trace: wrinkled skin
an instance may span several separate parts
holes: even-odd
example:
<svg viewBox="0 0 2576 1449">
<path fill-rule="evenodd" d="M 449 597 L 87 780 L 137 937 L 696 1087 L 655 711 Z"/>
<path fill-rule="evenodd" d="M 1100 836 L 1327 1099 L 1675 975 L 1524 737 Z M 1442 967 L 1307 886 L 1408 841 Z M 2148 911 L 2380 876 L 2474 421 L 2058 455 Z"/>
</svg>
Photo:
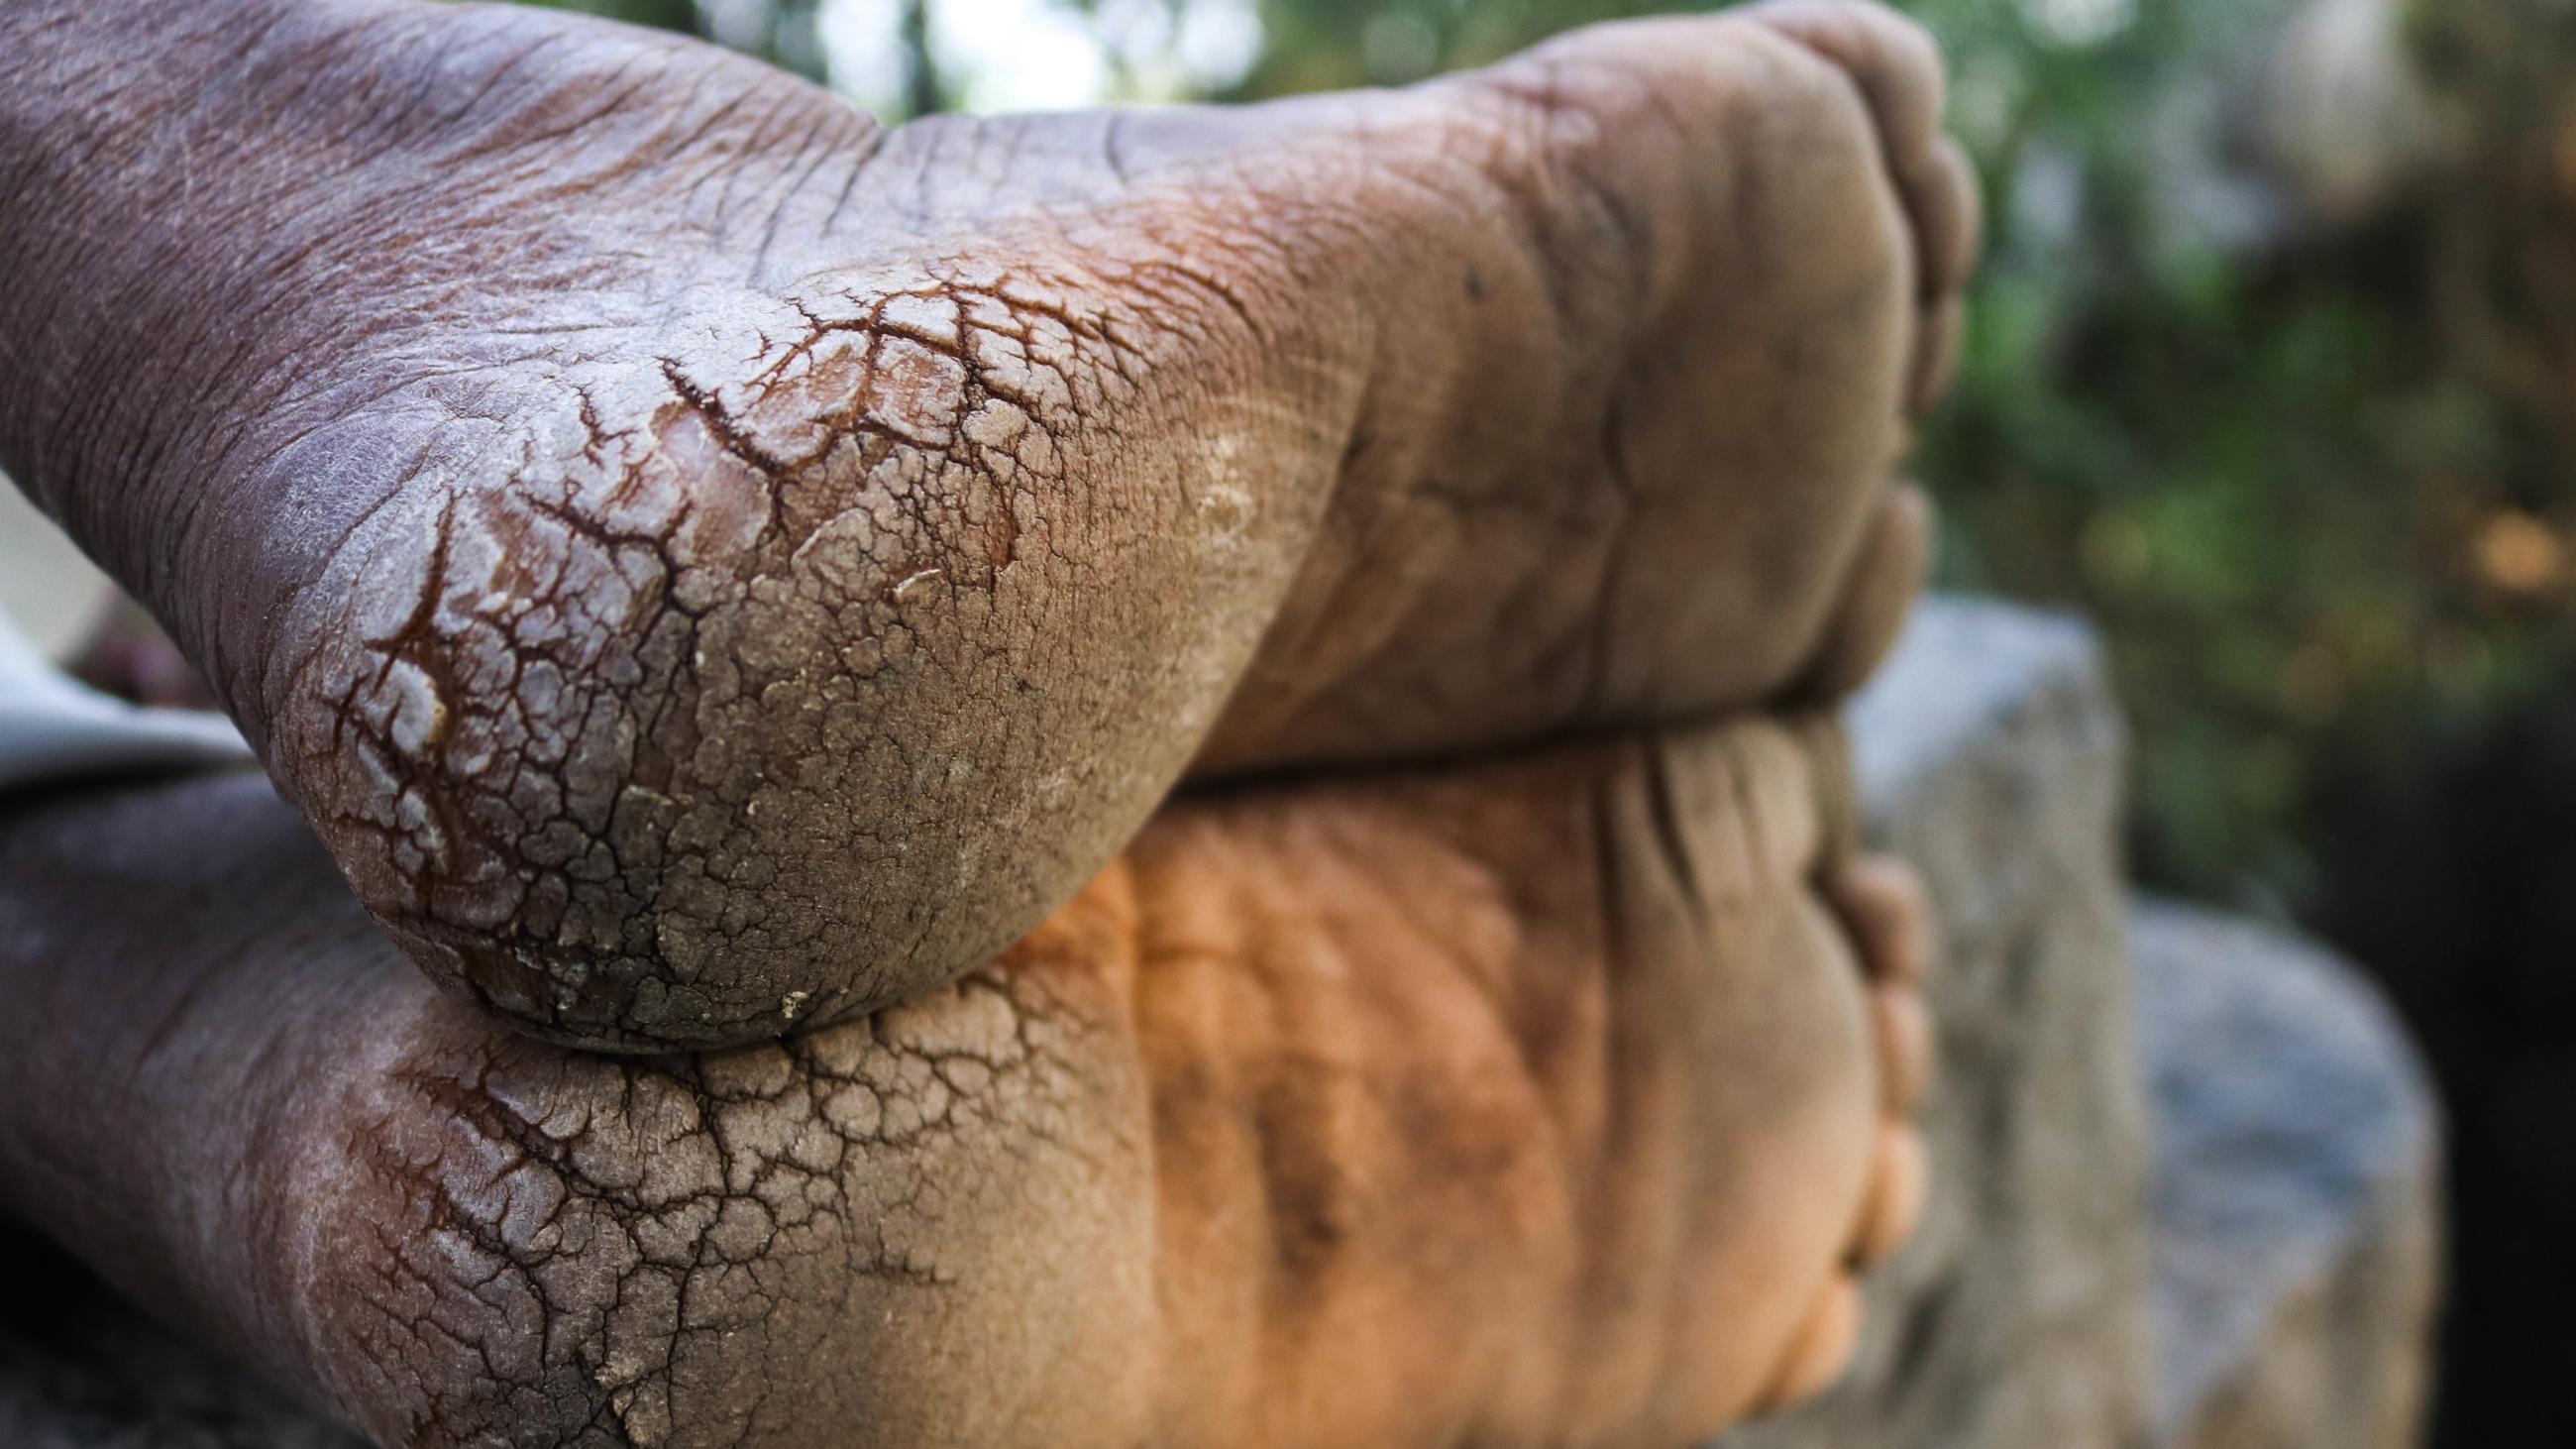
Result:
<svg viewBox="0 0 2576 1449">
<path fill-rule="evenodd" d="M 1909 414 L 1939 388 L 1973 221 L 1922 35 L 1878 10 L 1824 2 L 1593 30 L 1459 81 L 1256 108 L 874 126 L 820 93 L 698 45 L 531 11 L 372 0 L 9 0 L 0 44 L 0 460 L 147 602 L 257 745 L 293 812 L 252 776 L 78 790 L 0 805 L 0 1205 L 318 1404 L 395 1446 L 1676 1446 L 1824 1385 L 1857 1331 L 1856 1271 L 1895 1249 L 1921 1200 L 1924 908 L 1903 871 L 1852 857 L 1848 774 L 1829 709 L 1881 656 L 1921 578 L 1923 511 L 1887 481 Z"/>
<path fill-rule="evenodd" d="M 1038 933 L 953 986 L 873 1017 L 705 1059 L 587 1057 L 516 1034 L 405 970 L 256 775 L 77 793 L 0 815 L 0 1204 L 74 1245 L 113 1278 L 394 1445 L 1173 1446 L 1682 1445 L 1768 1403 L 1813 1391 L 1840 1365 L 1857 1317 L 1850 1270 L 1892 1246 L 1921 1198 L 1919 1143 L 1901 1122 L 1922 1087 L 1921 908 L 1898 873 L 1848 860 L 1837 734 L 1792 718 L 1586 746 L 1511 762 L 1180 801 Z"/>
<path fill-rule="evenodd" d="M 922 996 L 1017 940 L 1100 871 L 1177 781 L 1321 764 L 1447 758 L 1580 732 L 1816 702 L 1846 687 L 1912 582 L 1871 561 L 1907 555 L 1920 521 L 1884 490 L 1911 411 L 1939 386 L 1973 227 L 1965 173 L 1936 132 L 1940 71 L 1920 32 L 1873 8 L 1810 2 L 1589 30 L 1487 71 L 1410 90 L 1257 106 L 876 126 L 824 93 L 706 46 L 546 12 L 382 0 L 11 0 L 0 28 L 0 462 L 167 623 L 376 918 L 437 981 L 560 1043 L 642 1051 L 736 1043 Z"/>
</svg>

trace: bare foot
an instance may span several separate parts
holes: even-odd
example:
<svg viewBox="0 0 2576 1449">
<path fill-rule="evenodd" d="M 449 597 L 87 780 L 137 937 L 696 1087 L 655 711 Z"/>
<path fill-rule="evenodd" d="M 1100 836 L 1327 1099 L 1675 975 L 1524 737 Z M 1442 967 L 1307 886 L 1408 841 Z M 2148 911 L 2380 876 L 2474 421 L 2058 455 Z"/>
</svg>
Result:
<svg viewBox="0 0 2576 1449">
<path fill-rule="evenodd" d="M 0 837 L 0 1198 L 124 1286 L 392 1445 L 911 1446 L 1680 1445 L 1831 1378 L 1856 1320 L 1852 1265 L 1889 1247 L 1920 1181 L 1894 1130 L 1920 1080 L 1920 1049 L 1882 1011 L 1920 970 L 1922 911 L 1879 867 L 1847 863 L 1837 738 L 1826 725 L 1758 722 L 1479 766 L 1176 802 L 1079 898 L 1001 959 L 914 1003 L 794 1039 L 699 1059 L 589 1057 L 514 1035 L 401 967 L 264 784 L 239 776 L 17 807 Z"/>
<path fill-rule="evenodd" d="M 558 1041 L 629 1050 L 738 1041 L 900 1000 L 949 981 L 1026 931 L 1103 866 L 1183 773 L 1412 757 L 1813 697 L 1848 684 L 1911 584 L 1867 563 L 1913 525 L 1883 487 L 1912 410 L 1938 385 L 1973 226 L 1964 173 L 1937 134 L 1938 63 L 1910 24 L 1859 4 L 1793 4 L 1585 31 L 1494 69 L 1412 90 L 1263 106 L 875 126 L 826 94 L 703 46 L 533 10 L 358 0 L 21 0 L 0 12 L 0 460 L 170 624 L 375 915 L 434 976 Z"/>
</svg>

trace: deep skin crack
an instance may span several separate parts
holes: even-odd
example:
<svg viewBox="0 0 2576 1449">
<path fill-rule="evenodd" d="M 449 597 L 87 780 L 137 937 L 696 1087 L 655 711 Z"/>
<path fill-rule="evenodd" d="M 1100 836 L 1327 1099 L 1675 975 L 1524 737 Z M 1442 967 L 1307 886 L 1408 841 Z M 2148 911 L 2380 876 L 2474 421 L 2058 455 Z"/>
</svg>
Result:
<svg viewBox="0 0 2576 1449">
<path fill-rule="evenodd" d="M 406 796 L 440 802 L 430 849 L 389 842 L 383 849 L 407 905 L 401 924 L 433 951 L 468 963 L 463 981 L 495 1005 L 581 1014 L 585 992 L 620 992 L 644 963 L 673 992 L 689 992 L 697 949 L 675 957 L 669 930 L 690 920 L 688 879 L 728 880 L 730 850 L 701 805 L 639 840 L 605 839 L 608 814 L 623 799 L 646 820 L 706 791 L 707 710 L 775 692 L 752 687 L 773 670 L 746 656 L 716 670 L 709 620 L 746 608 L 813 607 L 864 661 L 849 676 L 859 686 L 918 651 L 916 632 L 900 621 L 921 581 L 991 590 L 1020 562 L 1033 481 L 1057 466 L 1052 419 L 1066 414 L 1063 365 L 1027 351 L 1048 329 L 1070 346 L 1107 336 L 1070 305 L 1028 305 L 1038 293 L 1007 283 L 988 292 L 941 284 L 880 296 L 856 308 L 865 320 L 843 325 L 800 303 L 804 331 L 747 393 L 751 416 L 692 380 L 674 358 L 656 359 L 662 384 L 726 456 L 762 482 L 768 509 L 745 528 L 738 584 L 718 584 L 694 559 L 687 538 L 710 494 L 692 484 L 651 528 L 615 522 L 614 510 L 638 496 L 657 452 L 601 422 L 600 385 L 571 382 L 582 464 L 625 479 L 608 492 L 611 514 L 536 490 L 502 507 L 445 500 L 411 611 L 373 646 L 381 653 L 365 684 L 351 682 L 334 717 L 360 726 L 335 742 L 359 747 Z M 907 395 L 878 393 L 891 343 L 962 367 L 948 422 L 935 431 L 833 415 L 800 454 L 781 453 L 756 440 L 753 418 L 840 334 L 864 344 L 856 395 L 878 418 L 899 416 Z M 839 526 L 892 541 L 983 536 L 982 551 L 933 568 L 886 565 L 876 594 L 828 582 L 813 596 L 809 543 Z M 520 582 L 493 593 L 449 578 L 458 531 L 500 528 Z M 558 681 L 580 676 L 664 681 L 650 692 L 591 691 L 579 714 L 560 726 L 529 710 L 531 670 Z M 994 502 L 959 515 L 932 501 L 927 477 L 960 465 L 905 439 L 907 433 L 979 454 L 966 472 Z M 577 741 L 612 741 L 629 764 L 626 785 L 603 796 L 559 775 Z M 653 634 L 663 610 L 682 623 L 659 669 L 591 657 L 579 640 Z M 469 709 L 429 741 L 361 723 L 401 715 L 400 687 Z M 570 599 L 576 580 L 628 576 L 626 613 L 567 632 Z M 851 464 L 894 485 L 857 506 L 814 515 L 795 499 L 845 490 L 834 478 Z M 748 822 L 773 802 L 761 791 L 726 785 L 716 756 L 717 802 Z M 483 880 L 465 917 L 441 904 L 442 880 L 462 870 Z M 701 922 L 707 941 L 739 941 L 761 920 L 738 913 Z M 846 921 L 821 892 L 797 899 L 824 936 Z M 934 298 L 946 304 L 953 332 L 890 311 Z M 633 547 L 655 564 L 642 575 L 584 559 Z M 475 632 L 493 625 L 508 635 L 491 663 L 480 662 Z M 805 993 L 805 1010 L 837 1014 L 851 992 Z M 529 559 L 531 534 L 513 514 L 554 528 L 542 558 Z M 831 685 L 790 699 L 789 714 L 832 700 Z M 459 685 L 458 674 L 510 681 L 498 690 Z M 1004 338 L 1011 351 L 984 357 L 978 337 Z M 475 742 L 463 761 L 449 747 L 460 734 Z M 400 686 L 395 669 L 418 670 L 422 683 Z M 461 849 L 481 864 L 454 865 L 446 852 Z M 987 300 L 1016 320 L 997 329 Z M 504 713 L 474 712 L 479 700 L 500 700 Z M 340 816 L 346 830 L 366 829 L 364 816 Z"/>
</svg>

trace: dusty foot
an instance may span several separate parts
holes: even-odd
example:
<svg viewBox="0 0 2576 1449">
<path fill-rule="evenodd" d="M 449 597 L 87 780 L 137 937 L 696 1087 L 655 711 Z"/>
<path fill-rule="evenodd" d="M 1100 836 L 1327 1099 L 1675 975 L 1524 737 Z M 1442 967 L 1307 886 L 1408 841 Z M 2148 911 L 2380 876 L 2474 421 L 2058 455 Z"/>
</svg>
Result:
<svg viewBox="0 0 2576 1449">
<path fill-rule="evenodd" d="M 255 778 L 163 785 L 15 809 L 0 841 L 0 1199 L 120 1283 L 392 1445 L 1243 1446 L 1679 1445 L 1829 1379 L 1855 1322 L 1850 1270 L 1897 1236 L 1921 1182 L 1898 1121 L 1921 1080 L 1919 1027 L 1902 1023 L 1922 954 L 1920 907 L 1877 866 L 1845 864 L 1837 743 L 1829 728 L 1792 721 L 1585 747 L 1513 763 L 1181 801 L 1034 937 L 952 987 L 866 1019 L 706 1059 L 590 1057 L 515 1035 L 406 970 L 349 901 L 303 829 Z"/>
<path fill-rule="evenodd" d="M 0 13 L 0 88 L 24 109 L 0 184 L 14 264 L 0 280 L 0 351 L 29 370 L 0 405 L 0 459 L 170 623 L 372 911 L 434 976 L 559 1041 L 631 1050 L 737 1041 L 918 995 L 1014 940 L 1100 869 L 1183 773 L 1420 756 L 1818 695 L 1847 684 L 1911 582 L 1864 563 L 1912 525 L 1883 489 L 1911 408 L 1938 386 L 1973 224 L 1963 172 L 1936 133 L 1940 72 L 1920 32 L 1875 8 L 1820 2 L 1590 30 L 1492 70 L 1414 90 L 1253 107 L 874 126 L 827 95 L 705 47 L 531 10 L 350 0 L 45 0 Z"/>
</svg>

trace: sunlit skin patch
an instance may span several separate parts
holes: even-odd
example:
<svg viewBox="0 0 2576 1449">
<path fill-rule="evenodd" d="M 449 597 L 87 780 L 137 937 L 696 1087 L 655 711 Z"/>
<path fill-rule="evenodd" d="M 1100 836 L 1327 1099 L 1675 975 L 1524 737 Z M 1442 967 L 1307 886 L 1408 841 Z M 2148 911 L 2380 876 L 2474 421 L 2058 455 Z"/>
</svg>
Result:
<svg viewBox="0 0 2576 1449">
<path fill-rule="evenodd" d="M 1974 225 L 1966 172 L 1938 131 L 1940 68 L 1919 30 L 1867 6 L 1806 2 L 1584 31 L 1495 68 L 1409 90 L 1216 108 L 874 125 L 830 95 L 703 45 L 534 10 L 359 0 L 25 1 L 0 14 L 0 74 L 24 137 L 0 170 L 1 222 L 0 339 L 34 371 L 0 396 L 0 460 L 168 623 L 378 921 L 444 986 L 560 1043 L 639 1052 L 732 1043 L 840 1019 L 941 986 L 1031 929 L 1104 866 L 1176 783 L 1318 765 L 1453 758 L 1605 729 L 1817 701 L 1849 687 L 1911 586 L 1878 562 L 1906 423 L 1945 376 Z"/>
</svg>

